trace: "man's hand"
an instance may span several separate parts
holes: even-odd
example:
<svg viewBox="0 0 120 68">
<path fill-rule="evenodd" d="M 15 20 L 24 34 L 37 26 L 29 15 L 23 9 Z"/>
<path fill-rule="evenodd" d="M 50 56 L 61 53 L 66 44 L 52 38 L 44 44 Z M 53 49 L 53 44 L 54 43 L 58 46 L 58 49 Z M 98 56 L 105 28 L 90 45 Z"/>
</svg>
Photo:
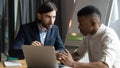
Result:
<svg viewBox="0 0 120 68">
<path fill-rule="evenodd" d="M 66 49 L 65 52 L 60 52 L 58 53 L 59 57 L 59 60 L 64 64 L 68 66 L 73 67 L 73 63 L 75 62 L 72 57 L 69 51 Z"/>
<path fill-rule="evenodd" d="M 34 46 L 45 46 L 43 44 L 38 41 L 33 41 L 32 44 Z"/>
</svg>

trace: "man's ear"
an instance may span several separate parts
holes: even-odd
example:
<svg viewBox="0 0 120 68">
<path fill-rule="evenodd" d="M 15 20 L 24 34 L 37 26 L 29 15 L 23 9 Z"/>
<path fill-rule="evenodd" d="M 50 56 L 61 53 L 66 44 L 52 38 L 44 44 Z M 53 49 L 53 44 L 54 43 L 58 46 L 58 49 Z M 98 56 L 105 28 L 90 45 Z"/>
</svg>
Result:
<svg viewBox="0 0 120 68">
<path fill-rule="evenodd" d="M 94 26 L 96 22 L 96 20 L 94 19 L 91 20 L 91 25 Z"/>
<path fill-rule="evenodd" d="M 92 22 L 92 26 L 97 25 L 95 24 L 99 22 L 98 21 L 97 17 L 93 17 L 91 21 Z"/>
<path fill-rule="evenodd" d="M 39 13 L 37 13 L 37 18 L 40 19 L 41 19 L 41 14 Z"/>
</svg>

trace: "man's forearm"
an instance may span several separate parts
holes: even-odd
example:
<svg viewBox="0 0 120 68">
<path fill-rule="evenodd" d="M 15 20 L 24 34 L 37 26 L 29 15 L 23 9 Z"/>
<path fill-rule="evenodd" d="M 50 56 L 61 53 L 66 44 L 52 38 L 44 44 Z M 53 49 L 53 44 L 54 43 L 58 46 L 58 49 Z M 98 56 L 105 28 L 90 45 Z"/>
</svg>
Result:
<svg viewBox="0 0 120 68">
<path fill-rule="evenodd" d="M 85 63 L 78 62 L 74 62 L 72 66 L 74 68 L 108 68 L 108 65 L 102 62 L 97 62 Z"/>
</svg>

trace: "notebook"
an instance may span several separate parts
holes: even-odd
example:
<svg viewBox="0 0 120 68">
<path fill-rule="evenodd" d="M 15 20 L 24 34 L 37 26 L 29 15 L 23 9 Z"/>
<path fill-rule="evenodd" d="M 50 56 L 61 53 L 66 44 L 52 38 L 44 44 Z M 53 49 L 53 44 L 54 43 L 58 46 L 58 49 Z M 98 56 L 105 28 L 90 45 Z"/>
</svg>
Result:
<svg viewBox="0 0 120 68">
<path fill-rule="evenodd" d="M 26 45 L 22 45 L 23 52 L 25 57 L 28 68 L 58 68 L 58 64 L 56 60 L 55 50 L 53 46 L 38 46 Z"/>
</svg>

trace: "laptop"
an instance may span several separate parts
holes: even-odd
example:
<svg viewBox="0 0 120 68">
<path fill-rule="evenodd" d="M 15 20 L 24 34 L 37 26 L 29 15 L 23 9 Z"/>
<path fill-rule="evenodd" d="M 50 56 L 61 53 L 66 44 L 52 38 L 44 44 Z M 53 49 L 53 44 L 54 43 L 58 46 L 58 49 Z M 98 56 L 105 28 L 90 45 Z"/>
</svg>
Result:
<svg viewBox="0 0 120 68">
<path fill-rule="evenodd" d="M 58 64 L 56 60 L 55 50 L 53 46 L 38 46 L 26 45 L 22 45 L 23 52 L 25 57 L 28 68 L 58 68 Z"/>
</svg>

